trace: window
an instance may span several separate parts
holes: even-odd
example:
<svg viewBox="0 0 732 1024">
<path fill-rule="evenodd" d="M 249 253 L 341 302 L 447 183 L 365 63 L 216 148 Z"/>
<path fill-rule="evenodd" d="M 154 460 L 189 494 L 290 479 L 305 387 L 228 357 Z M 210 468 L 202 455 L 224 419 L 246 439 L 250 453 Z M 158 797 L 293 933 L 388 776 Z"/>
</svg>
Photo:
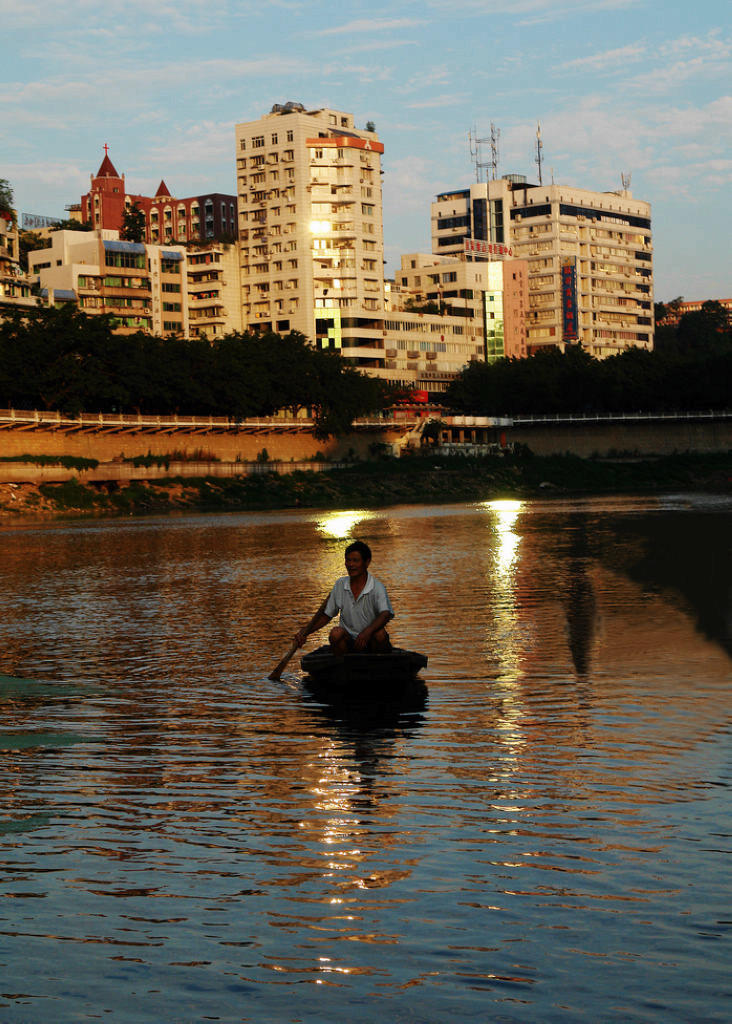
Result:
<svg viewBox="0 0 732 1024">
<path fill-rule="evenodd" d="M 277 133 L 272 133 L 271 138 L 271 144 L 273 145 L 277 145 L 278 141 L 278 137 Z"/>
<path fill-rule="evenodd" d="M 365 204 L 361 204 L 362 214 L 366 216 L 374 216 L 374 206 L 371 204 L 367 204 L 363 203 Z"/>
<path fill-rule="evenodd" d="M 243 139 L 240 142 L 240 146 L 241 150 L 246 150 L 246 141 L 247 140 Z"/>
<path fill-rule="evenodd" d="M 105 262 L 106 266 L 118 267 L 145 268 L 145 255 L 126 252 L 115 252 L 107 251 L 105 254 Z"/>
<path fill-rule="evenodd" d="M 252 138 L 252 148 L 256 149 L 263 148 L 265 143 L 264 140 L 264 136 L 256 136 Z"/>
<path fill-rule="evenodd" d="M 294 141 L 294 134 L 293 130 L 288 130 L 286 134 L 286 142 L 290 142 Z"/>
</svg>

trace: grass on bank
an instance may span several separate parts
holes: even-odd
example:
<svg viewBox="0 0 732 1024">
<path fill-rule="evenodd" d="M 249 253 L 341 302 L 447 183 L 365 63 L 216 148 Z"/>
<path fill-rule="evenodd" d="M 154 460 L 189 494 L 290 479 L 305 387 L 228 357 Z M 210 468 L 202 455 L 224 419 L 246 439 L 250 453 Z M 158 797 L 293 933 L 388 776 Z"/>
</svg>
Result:
<svg viewBox="0 0 732 1024">
<path fill-rule="evenodd" d="M 42 466 L 61 466 L 68 469 L 74 469 L 80 471 L 98 468 L 99 460 L 92 458 L 58 455 L 41 455 L 24 454 L 15 456 L 0 456 L 0 462 L 30 464 Z"/>
<path fill-rule="evenodd" d="M 728 494 L 732 489 L 732 453 L 707 455 L 685 454 L 635 461 L 586 460 L 576 456 L 464 457 L 449 458 L 424 456 L 360 463 L 322 473 L 299 471 L 280 476 L 273 472 L 240 477 L 166 478 L 155 481 L 109 482 L 83 486 L 76 478 L 62 483 L 40 484 L 39 492 L 58 514 L 120 515 L 162 513 L 174 511 L 221 511 L 358 506 L 376 507 L 397 504 L 483 501 L 499 498 L 521 498 L 622 493 L 657 493 L 663 491 L 711 491 Z"/>
</svg>

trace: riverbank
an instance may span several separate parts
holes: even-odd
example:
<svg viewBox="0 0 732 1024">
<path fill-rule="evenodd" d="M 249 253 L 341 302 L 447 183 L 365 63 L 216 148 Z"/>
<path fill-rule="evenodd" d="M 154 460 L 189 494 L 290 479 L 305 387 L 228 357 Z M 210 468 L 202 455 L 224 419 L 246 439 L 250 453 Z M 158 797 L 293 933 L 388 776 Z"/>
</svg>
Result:
<svg viewBox="0 0 732 1024">
<path fill-rule="evenodd" d="M 73 479 L 60 483 L 8 483 L 0 485 L 0 519 L 50 519 L 68 517 L 97 517 L 213 511 L 304 508 L 373 507 L 396 504 L 480 501 L 492 499 L 690 491 L 732 494 L 732 453 L 713 455 L 683 454 L 654 459 L 614 460 L 584 459 L 574 456 L 453 458 L 421 457 L 358 463 L 324 473 L 298 472 L 283 476 L 272 473 L 232 478 L 166 478 L 154 481 L 102 481 L 86 486 Z"/>
</svg>

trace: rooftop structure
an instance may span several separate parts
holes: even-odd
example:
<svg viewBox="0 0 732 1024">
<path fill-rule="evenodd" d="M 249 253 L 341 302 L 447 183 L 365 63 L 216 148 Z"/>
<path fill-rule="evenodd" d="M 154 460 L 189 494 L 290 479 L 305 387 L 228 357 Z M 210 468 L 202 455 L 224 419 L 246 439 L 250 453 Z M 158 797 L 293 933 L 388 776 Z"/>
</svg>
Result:
<svg viewBox="0 0 732 1024">
<path fill-rule="evenodd" d="M 151 197 L 128 192 L 124 175 L 118 173 L 105 148 L 105 156 L 96 175 L 90 175 L 90 191 L 82 197 L 78 215 L 82 223 L 91 224 L 96 229 L 122 230 L 124 215 L 135 204 L 144 213 L 146 241 L 152 244 L 165 244 L 228 239 L 233 240 L 236 235 L 236 196 L 227 194 L 213 193 L 180 199 L 172 196 L 165 181 L 161 180 L 155 195 Z"/>
</svg>

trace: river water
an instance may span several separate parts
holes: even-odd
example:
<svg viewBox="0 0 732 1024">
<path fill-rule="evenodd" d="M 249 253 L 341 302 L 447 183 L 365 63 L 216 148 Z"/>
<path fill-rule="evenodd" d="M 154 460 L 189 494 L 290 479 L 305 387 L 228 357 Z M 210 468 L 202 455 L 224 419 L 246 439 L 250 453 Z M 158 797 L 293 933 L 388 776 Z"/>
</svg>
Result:
<svg viewBox="0 0 732 1024">
<path fill-rule="evenodd" d="M 659 499 L 612 499 L 247 514 L 6 527 L 0 531 L 0 796 L 0 1019 L 4 1022 L 328 1022 L 696 1022 L 729 1020 L 729 724 L 732 636 L 729 498 L 680 495 Z M 355 714 L 320 703 L 304 688 L 297 660 L 276 684 L 266 677 L 341 570 L 344 542 L 356 536 L 368 541 L 397 613 L 391 629 L 395 643 L 428 653 L 427 695 L 413 704 Z"/>
</svg>

